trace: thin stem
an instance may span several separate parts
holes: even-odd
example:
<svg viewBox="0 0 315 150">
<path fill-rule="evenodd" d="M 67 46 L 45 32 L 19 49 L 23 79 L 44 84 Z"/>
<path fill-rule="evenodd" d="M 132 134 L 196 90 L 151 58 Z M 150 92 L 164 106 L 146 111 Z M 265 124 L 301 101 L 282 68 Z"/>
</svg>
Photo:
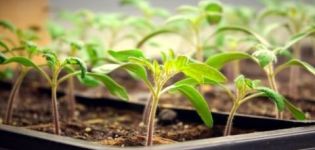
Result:
<svg viewBox="0 0 315 150">
<path fill-rule="evenodd" d="M 271 62 L 267 67 L 266 72 L 269 84 L 272 89 L 278 93 L 278 87 L 276 82 L 275 75 L 273 67 L 273 65 Z M 276 113 L 276 118 L 279 119 L 283 119 L 283 112 L 280 112 L 276 106 L 275 105 L 274 109 Z"/>
<path fill-rule="evenodd" d="M 58 86 L 54 85 L 51 87 L 52 89 L 51 93 L 52 92 L 51 104 L 52 110 L 53 121 L 54 127 L 54 132 L 55 134 L 60 135 L 60 131 L 61 133 L 60 129 L 59 114 L 58 109 L 57 94 L 57 87 Z"/>
<path fill-rule="evenodd" d="M 250 100 L 257 97 L 262 96 L 265 94 L 261 92 L 260 93 L 256 93 L 246 97 L 240 101 L 240 104 L 242 104 L 248 101 L 249 100 Z"/>
<path fill-rule="evenodd" d="M 151 109 L 152 101 L 152 96 L 153 98 L 152 94 L 150 94 L 148 99 L 145 105 L 145 107 L 143 113 L 142 120 L 145 126 L 146 125 L 148 124 L 148 119 L 150 114 L 149 114 Z"/>
<path fill-rule="evenodd" d="M 70 119 L 74 119 L 75 115 L 76 101 L 75 102 L 74 89 L 74 78 L 72 77 L 71 76 L 68 80 L 68 93 L 67 91 L 68 97 L 68 101 L 69 117 Z"/>
<path fill-rule="evenodd" d="M 61 130 L 60 129 L 59 113 L 57 97 L 57 88 L 59 84 L 58 83 L 58 76 L 61 70 L 61 68 L 57 68 L 59 69 L 53 71 L 51 86 L 51 96 L 52 94 L 51 101 L 51 107 L 53 119 L 54 129 L 54 133 L 58 135 L 60 135 Z"/>
<path fill-rule="evenodd" d="M 224 136 L 227 136 L 231 134 L 233 121 L 235 114 L 239 106 L 239 103 L 237 103 L 237 99 L 233 104 L 231 111 L 230 111 L 228 119 L 226 125 L 224 132 Z"/>
<path fill-rule="evenodd" d="M 11 124 L 12 120 L 13 110 L 13 106 L 16 100 L 16 98 L 18 95 L 20 87 L 22 82 L 29 70 L 24 67 L 23 66 L 20 74 L 17 78 L 10 93 L 6 110 L 4 124 L 9 124 L 7 125 Z"/>
<path fill-rule="evenodd" d="M 154 94 L 158 96 L 152 96 L 152 100 L 150 110 L 148 121 L 147 128 L 146 142 L 145 146 L 152 146 L 153 144 L 153 138 L 154 128 L 155 128 L 154 126 L 155 122 L 154 122 L 157 109 L 159 98 L 158 94 Z"/>
<path fill-rule="evenodd" d="M 60 84 L 65 81 L 72 77 L 77 75 L 81 73 L 81 71 L 75 71 L 77 72 L 73 72 L 68 74 L 64 76 L 58 80 L 57 84 Z"/>
</svg>

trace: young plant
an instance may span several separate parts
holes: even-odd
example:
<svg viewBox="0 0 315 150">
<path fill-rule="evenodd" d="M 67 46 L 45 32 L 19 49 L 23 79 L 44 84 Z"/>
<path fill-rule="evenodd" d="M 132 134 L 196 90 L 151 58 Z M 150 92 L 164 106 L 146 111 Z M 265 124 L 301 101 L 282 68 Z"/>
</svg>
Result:
<svg viewBox="0 0 315 150">
<path fill-rule="evenodd" d="M 40 67 L 44 65 L 38 65 L 33 62 L 29 59 L 25 57 L 20 57 L 20 56 L 8 58 L 4 57 L 0 58 L 1 64 L 6 64 L 15 62 L 29 68 L 32 68 L 38 71 L 48 82 L 50 86 L 51 90 L 51 107 L 53 119 L 54 133 L 59 135 L 61 133 L 60 126 L 59 112 L 58 105 L 57 94 L 58 86 L 63 82 L 67 80 L 72 77 L 80 75 L 79 77 L 82 81 L 89 82 L 93 82 L 90 80 L 82 80 L 85 78 L 89 77 L 99 81 L 103 83 L 113 95 L 115 95 L 125 100 L 128 99 L 128 96 L 125 89 L 118 84 L 108 76 L 100 74 L 87 72 L 86 66 L 80 58 L 74 57 L 68 57 L 64 59 L 66 60 L 61 61 L 54 52 L 46 51 L 43 54 L 47 61 L 47 65 L 49 66 L 50 70 L 50 75 Z M 63 77 L 59 77 L 62 70 L 68 71 L 68 74 L 64 75 Z M 78 66 L 79 68 L 78 70 L 73 66 Z"/>
<path fill-rule="evenodd" d="M 146 146 L 150 146 L 153 144 L 154 124 L 155 117 L 160 97 L 163 93 L 170 91 L 178 91 L 188 98 L 205 124 L 209 127 L 212 127 L 212 123 L 213 123 L 210 111 L 206 102 L 200 93 L 191 85 L 179 81 L 175 84 L 169 83 L 170 79 L 171 79 L 178 74 L 182 73 L 188 77 L 190 77 L 201 83 L 205 80 L 211 80 L 220 83 L 225 82 L 225 78 L 220 72 L 213 68 L 203 63 L 195 62 L 184 56 L 175 56 L 171 50 L 168 55 L 164 55 L 163 60 L 161 64 L 156 60 L 151 61 L 145 58 L 141 51 L 133 50 L 123 51 L 116 52 L 112 51 L 112 56 L 121 62 L 120 64 L 105 65 L 93 69 L 93 71 L 98 72 L 107 73 L 119 68 L 125 69 L 132 74 L 137 78 L 142 80 L 148 88 L 150 92 L 150 98 L 144 111 L 144 117 L 145 115 L 144 123 L 147 125 Z M 150 72 L 151 80 L 147 74 L 147 72 Z"/>
<path fill-rule="evenodd" d="M 207 27 L 214 26 L 220 23 L 222 17 L 223 9 L 220 3 L 213 2 L 209 1 L 201 1 L 198 6 L 192 6 L 184 5 L 178 8 L 179 14 L 169 17 L 165 22 L 165 27 L 150 34 L 144 37 L 137 45 L 138 49 L 139 48 L 152 38 L 162 34 L 168 33 L 172 33 L 178 35 L 188 43 L 192 46 L 194 58 L 203 63 L 204 56 L 203 52 L 207 45 L 203 43 L 203 38 L 202 33 L 204 28 Z"/>
<path fill-rule="evenodd" d="M 259 81 L 260 80 L 254 80 L 254 81 L 244 77 L 245 76 L 241 75 L 234 80 L 235 88 L 235 93 L 234 93 L 228 88 L 223 86 L 233 103 L 226 125 L 224 132 L 224 136 L 230 135 L 232 130 L 233 119 L 239 107 L 243 104 L 258 97 L 265 96 L 267 97 L 274 102 L 276 106 L 279 111 L 283 111 L 287 103 L 286 99 L 281 95 L 277 92 L 269 88 L 260 86 L 258 85 Z"/>
<path fill-rule="evenodd" d="M 258 34 L 245 28 L 239 27 L 223 27 L 215 32 L 230 31 L 240 31 L 254 37 L 259 43 L 256 47 L 256 49 L 252 56 L 248 54 L 239 52 L 233 53 L 226 53 L 218 54 L 207 59 L 207 64 L 213 66 L 217 66 L 217 69 L 221 67 L 226 63 L 236 60 L 247 59 L 249 58 L 255 61 L 265 72 L 270 86 L 274 91 L 278 92 L 278 86 L 276 80 L 276 74 L 281 70 L 290 66 L 299 66 L 305 69 L 311 73 L 315 75 L 313 70 L 315 69 L 310 65 L 303 61 L 294 59 L 290 60 L 284 64 L 279 66 L 281 69 L 278 68 L 274 69 L 276 60 L 277 60 L 277 56 L 281 54 L 291 47 L 294 44 L 302 39 L 315 33 L 315 30 L 312 28 L 310 28 L 304 32 L 298 34 L 294 36 L 283 46 L 272 45 L 264 38 Z M 276 117 L 282 119 L 282 114 L 278 110 Z"/>
<path fill-rule="evenodd" d="M 291 3 L 285 2 L 287 3 L 279 2 L 278 1 L 278 6 L 282 6 L 279 8 L 280 7 L 275 7 L 277 3 L 270 2 L 272 3 L 265 2 L 266 5 L 267 3 L 267 7 L 259 14 L 258 18 L 259 24 L 263 24 L 265 20 L 267 20 L 272 17 L 277 17 L 286 21 L 283 27 L 287 30 L 290 35 L 295 35 L 302 32 L 307 28 L 308 28 L 310 24 L 314 23 L 313 17 L 311 13 L 308 13 L 313 9 L 309 9 L 306 5 L 299 2 Z M 299 68 L 292 68 L 290 69 L 289 84 L 289 90 L 290 96 L 294 98 L 298 98 L 297 95 L 299 94 L 298 89 L 299 85 L 297 80 L 295 79 L 299 77 L 300 73 L 300 72 Z M 293 58 L 296 59 L 302 59 L 301 56 L 301 52 L 302 48 L 300 42 L 296 42 L 292 47 Z"/>
<path fill-rule="evenodd" d="M 0 26 L 1 26 L 9 31 L 17 37 L 18 43 L 15 43 L 12 39 L 6 38 L 2 40 L 0 40 L 0 45 L 3 49 L 0 52 L 0 54 L 3 60 L 1 61 L 4 61 L 5 55 L 16 56 L 24 56 L 30 59 L 31 59 L 38 53 L 38 49 L 36 45 L 31 41 L 36 39 L 37 37 L 34 32 L 27 30 L 22 30 L 14 26 L 11 22 L 4 20 L 0 20 Z M 4 124 L 11 124 L 12 120 L 12 116 L 13 108 L 17 98 L 19 91 L 21 85 L 30 68 L 22 65 L 19 65 L 16 70 L 20 73 L 19 74 L 14 83 L 8 99 L 8 103 L 4 119 Z M 9 42 L 10 46 L 7 44 Z"/>
<path fill-rule="evenodd" d="M 170 27 L 175 26 L 174 31 L 179 33 L 183 38 L 183 39 L 187 39 L 193 47 L 195 56 L 193 57 L 199 61 L 203 62 L 204 56 L 203 52 L 206 47 L 206 45 L 203 39 L 202 33 L 205 26 L 206 27 L 213 26 L 219 24 L 222 18 L 223 10 L 223 8 L 220 3 L 209 1 L 201 1 L 196 7 L 192 6 L 183 5 L 178 8 L 178 11 L 180 14 L 170 17 L 166 22 L 166 24 L 170 26 Z M 178 27 L 180 27 L 181 31 L 177 31 Z M 182 32 L 185 31 L 187 32 Z"/>
</svg>

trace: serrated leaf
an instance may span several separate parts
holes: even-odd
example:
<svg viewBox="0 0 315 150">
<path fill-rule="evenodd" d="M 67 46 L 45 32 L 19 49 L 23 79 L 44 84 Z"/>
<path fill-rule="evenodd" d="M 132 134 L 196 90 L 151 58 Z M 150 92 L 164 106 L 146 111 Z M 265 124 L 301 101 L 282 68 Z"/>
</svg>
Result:
<svg viewBox="0 0 315 150">
<path fill-rule="evenodd" d="M 127 62 L 129 59 L 129 57 L 142 58 L 144 58 L 144 55 L 142 51 L 138 49 L 134 49 L 136 50 L 127 50 L 117 51 L 109 50 L 108 52 L 112 57 L 121 62 Z"/>
<path fill-rule="evenodd" d="M 88 71 L 87 75 L 92 77 L 98 80 L 104 84 L 107 89 L 108 89 L 111 94 L 116 96 L 122 99 L 123 100 L 128 100 L 129 98 L 128 99 L 128 94 L 124 87 L 123 87 L 116 82 L 111 78 L 108 76 L 104 74 L 96 73 L 89 73 Z"/>
<path fill-rule="evenodd" d="M 285 107 L 286 103 L 285 105 L 285 98 L 277 92 L 269 88 L 263 87 L 257 87 L 256 89 L 261 92 L 263 92 L 265 96 L 266 96 L 276 104 L 277 108 L 279 111 L 283 111 Z"/>
<path fill-rule="evenodd" d="M 202 95 L 193 87 L 188 85 L 183 84 L 177 85 L 171 86 L 173 87 L 168 90 L 173 91 L 175 90 L 180 92 L 181 93 L 190 101 L 200 117 L 205 124 L 207 126 L 211 128 L 213 125 L 213 119 L 211 113 L 211 112 L 206 101 Z"/>
<path fill-rule="evenodd" d="M 43 54 L 43 58 L 44 56 L 46 60 L 49 66 L 49 67 L 54 68 L 54 66 L 58 64 L 59 62 L 58 58 L 57 58 L 56 54 L 50 51 L 45 51 Z"/>
<path fill-rule="evenodd" d="M 84 78 L 86 75 L 87 71 L 87 67 L 85 63 L 80 59 L 76 57 L 67 57 L 64 62 L 67 64 L 74 65 L 78 65 L 80 69 L 81 73 L 81 77 Z"/>
<path fill-rule="evenodd" d="M 252 56 L 246 53 L 242 52 L 225 52 L 221 53 L 211 56 L 207 59 L 206 64 L 207 64 L 212 67 L 219 69 L 220 69 L 226 64 L 232 61 L 246 59 L 252 59 Z"/>
<path fill-rule="evenodd" d="M 315 76 L 315 68 L 311 65 L 303 61 L 297 59 L 293 59 L 279 66 L 275 69 L 275 74 L 276 74 L 287 68 L 295 66 L 300 67 L 307 71 L 313 75 Z"/>
<path fill-rule="evenodd" d="M 220 72 L 216 69 L 205 64 L 199 63 L 192 63 L 187 65 L 182 69 L 182 70 L 185 75 L 190 77 L 196 80 L 201 83 L 202 83 L 206 80 L 205 79 L 211 80 L 218 83 L 222 83 L 226 82 L 226 77 Z"/>
<path fill-rule="evenodd" d="M 305 120 L 306 118 L 304 113 L 298 108 L 288 101 L 289 100 L 284 99 L 284 100 L 286 107 L 291 113 L 295 119 L 300 120 Z"/>
<path fill-rule="evenodd" d="M 218 3 L 210 3 L 205 6 L 206 18 L 209 25 L 211 25 L 218 24 L 221 20 L 223 11 L 223 7 Z"/>
</svg>

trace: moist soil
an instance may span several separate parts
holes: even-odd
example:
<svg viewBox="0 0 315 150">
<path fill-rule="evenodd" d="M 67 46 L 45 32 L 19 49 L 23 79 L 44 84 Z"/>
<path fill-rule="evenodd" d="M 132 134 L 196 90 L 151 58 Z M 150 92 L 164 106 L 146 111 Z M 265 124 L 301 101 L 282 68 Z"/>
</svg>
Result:
<svg viewBox="0 0 315 150">
<path fill-rule="evenodd" d="M 61 118 L 61 124 L 62 136 L 66 136 L 78 139 L 86 140 L 92 142 L 107 145 L 111 145 L 123 147 L 126 146 L 141 146 L 144 144 L 145 136 L 145 128 L 141 122 L 142 116 L 141 112 L 129 110 L 124 110 L 111 107 L 89 106 L 78 104 L 76 110 L 76 115 L 75 119 L 68 119 L 66 99 L 63 95 L 58 98 Z M 16 104 L 13 119 L 13 125 L 30 129 L 49 133 L 53 133 L 50 102 L 50 94 L 40 93 L 38 89 L 29 86 L 29 88 L 21 88 L 20 96 Z M 201 123 L 181 121 L 175 118 L 171 120 L 165 121 L 161 119 L 157 119 L 154 141 L 155 144 L 166 144 L 206 138 L 209 138 L 222 136 L 224 128 L 224 125 L 216 125 L 210 129 Z M 1 113 L 0 122 L 2 122 L 9 93 L 8 89 L 1 85 L 0 90 L 0 107 Z M 233 128 L 232 134 L 238 134 L 254 132 L 254 129 L 246 129 Z"/>
</svg>

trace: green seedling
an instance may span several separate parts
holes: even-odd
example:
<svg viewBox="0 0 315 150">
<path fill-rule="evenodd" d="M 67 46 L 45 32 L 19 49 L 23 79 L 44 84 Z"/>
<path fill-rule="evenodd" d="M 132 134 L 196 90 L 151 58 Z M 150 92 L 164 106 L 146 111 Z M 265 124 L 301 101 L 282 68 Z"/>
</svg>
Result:
<svg viewBox="0 0 315 150">
<path fill-rule="evenodd" d="M 2 48 L 0 52 L 0 57 L 2 57 L 3 62 L 6 55 L 15 56 L 24 56 L 30 59 L 32 59 L 34 56 L 38 54 L 38 49 L 36 45 L 31 41 L 37 39 L 37 37 L 34 32 L 27 30 L 22 30 L 13 25 L 11 22 L 4 20 L 0 20 L 0 26 L 14 34 L 18 41 L 18 43 L 14 42 L 13 40 L 8 38 L 4 38 L 0 40 L 0 47 Z M 16 68 L 19 73 L 14 83 L 8 99 L 8 103 L 4 119 L 4 123 L 7 124 L 11 124 L 12 120 L 12 117 L 13 107 L 16 101 L 16 99 L 18 95 L 20 87 L 23 81 L 25 76 L 26 76 L 30 69 L 27 67 L 21 65 Z"/>
<path fill-rule="evenodd" d="M 204 122 L 208 127 L 212 127 L 213 122 L 210 111 L 206 102 L 200 93 L 191 85 L 187 83 L 179 82 L 174 84 L 168 83 L 172 78 L 178 74 L 182 73 L 188 77 L 190 77 L 201 83 L 205 80 L 211 80 L 220 83 L 225 82 L 225 78 L 220 72 L 213 68 L 205 64 L 197 62 L 190 61 L 188 57 L 182 56 L 175 56 L 172 51 L 167 55 L 163 55 L 163 61 L 160 65 L 156 60 L 151 61 L 145 58 L 141 51 L 137 50 L 131 50 L 127 51 L 120 51 L 116 52 L 112 51 L 112 56 L 121 62 L 120 64 L 103 65 L 92 70 L 96 72 L 108 73 L 116 69 L 121 68 L 125 69 L 129 72 L 135 77 L 142 80 L 148 88 L 150 92 L 150 98 L 144 111 L 144 117 L 145 115 L 144 123 L 147 125 L 146 146 L 150 146 L 153 144 L 154 124 L 155 117 L 160 97 L 163 93 L 170 91 L 178 91 L 188 98 L 197 111 L 199 115 Z M 149 71 L 151 79 L 147 74 Z"/>
<path fill-rule="evenodd" d="M 198 6 L 194 7 L 195 6 L 189 6 L 185 5 L 178 8 L 178 11 L 180 14 L 170 17 L 166 22 L 167 25 L 176 27 L 173 30 L 179 34 L 191 44 L 194 50 L 195 57 L 197 60 L 202 62 L 204 58 L 203 49 L 204 51 L 205 47 L 201 33 L 204 31 L 202 30 L 204 27 L 213 26 L 219 24 L 222 19 L 223 8 L 220 3 L 208 1 L 201 1 Z M 187 32 L 181 32 L 183 31 L 189 31 Z"/>
<path fill-rule="evenodd" d="M 286 99 L 281 95 L 277 92 L 269 88 L 259 86 L 258 84 L 259 80 L 254 80 L 254 81 L 244 77 L 245 76 L 241 75 L 234 80 L 235 88 L 235 93 L 232 92 L 229 88 L 225 87 L 224 88 L 227 93 L 232 101 L 233 104 L 228 118 L 224 132 L 224 136 L 230 135 L 232 130 L 232 126 L 234 117 L 239 107 L 243 104 L 258 97 L 264 96 L 268 97 L 271 101 L 273 101 L 279 111 L 283 111 L 286 105 Z"/>
<path fill-rule="evenodd" d="M 88 77 L 92 78 L 101 82 L 105 85 L 112 94 L 117 96 L 122 99 L 127 100 L 128 96 L 125 89 L 118 84 L 108 76 L 100 74 L 87 72 L 87 68 L 85 64 L 82 60 L 76 57 L 67 57 L 62 62 L 55 53 L 47 51 L 46 50 L 43 54 L 47 61 L 47 64 L 50 69 L 50 75 L 41 68 L 46 65 L 38 65 L 33 62 L 29 59 L 25 57 L 18 56 L 9 58 L 3 57 L 0 59 L 2 64 L 6 64 L 15 62 L 24 66 L 28 69 L 32 68 L 39 72 L 48 82 L 50 86 L 52 95 L 51 100 L 51 107 L 52 112 L 54 129 L 54 133 L 59 135 L 61 131 L 60 130 L 60 122 L 58 108 L 57 94 L 58 86 L 63 82 L 67 80 L 72 77 L 80 75 L 78 78 L 85 82 L 93 82 L 90 80 L 83 80 Z M 59 77 L 62 70 L 65 70 L 69 73 L 61 77 Z M 77 69 L 73 66 L 78 66 L 79 69 Z"/>
<path fill-rule="evenodd" d="M 266 73 L 268 79 L 269 85 L 274 91 L 278 92 L 278 86 L 276 80 L 276 74 L 281 70 L 288 67 L 294 66 L 298 66 L 303 68 L 311 73 L 315 75 L 313 70 L 315 69 L 310 65 L 300 60 L 293 59 L 279 66 L 275 70 L 275 64 L 278 55 L 282 54 L 284 52 L 297 42 L 315 33 L 315 31 L 313 28 L 309 28 L 309 29 L 292 37 L 284 46 L 278 46 L 276 45 L 272 46 L 267 40 L 258 34 L 245 28 L 239 27 L 222 27 L 216 32 L 229 31 L 239 31 L 247 34 L 254 37 L 259 43 L 256 47 L 256 49 L 252 56 L 245 53 L 238 52 L 232 53 L 224 53 L 213 56 L 207 59 L 207 64 L 214 66 L 218 68 L 222 67 L 225 63 L 236 60 L 247 59 L 249 58 L 256 62 Z M 277 118 L 282 118 L 282 113 L 277 113 Z M 301 118 L 302 117 L 294 116 L 297 118 Z"/>
<path fill-rule="evenodd" d="M 285 20 L 284 25 L 280 27 L 285 27 L 285 28 L 288 32 L 291 35 L 295 35 L 302 32 L 307 28 L 308 28 L 310 24 L 314 23 L 313 16 L 314 14 L 308 12 L 312 12 L 312 9 L 310 9 L 305 5 L 299 2 L 297 3 L 287 3 L 289 2 L 284 3 L 278 2 L 280 7 L 274 7 L 275 3 L 269 3 L 265 2 L 268 6 L 259 14 L 258 19 L 259 24 L 262 24 L 267 21 L 269 22 L 270 18 L 275 17 L 276 17 L 280 20 L 281 19 Z M 299 98 L 297 97 L 298 93 L 298 81 L 295 79 L 298 78 L 300 74 L 300 72 L 299 68 L 291 68 L 290 71 L 290 75 L 289 90 L 290 96 L 294 98 Z M 292 47 L 293 54 L 293 58 L 301 60 L 301 50 L 302 50 L 300 42 L 296 42 Z"/>
<path fill-rule="evenodd" d="M 151 6 L 151 3 L 150 5 L 149 0 L 120 0 L 120 4 L 124 6 L 125 5 L 133 6 L 141 12 L 142 16 L 148 20 L 152 20 L 157 17 L 165 18 L 165 17 L 169 16 L 169 12 L 168 11 L 164 9 Z"/>
</svg>

